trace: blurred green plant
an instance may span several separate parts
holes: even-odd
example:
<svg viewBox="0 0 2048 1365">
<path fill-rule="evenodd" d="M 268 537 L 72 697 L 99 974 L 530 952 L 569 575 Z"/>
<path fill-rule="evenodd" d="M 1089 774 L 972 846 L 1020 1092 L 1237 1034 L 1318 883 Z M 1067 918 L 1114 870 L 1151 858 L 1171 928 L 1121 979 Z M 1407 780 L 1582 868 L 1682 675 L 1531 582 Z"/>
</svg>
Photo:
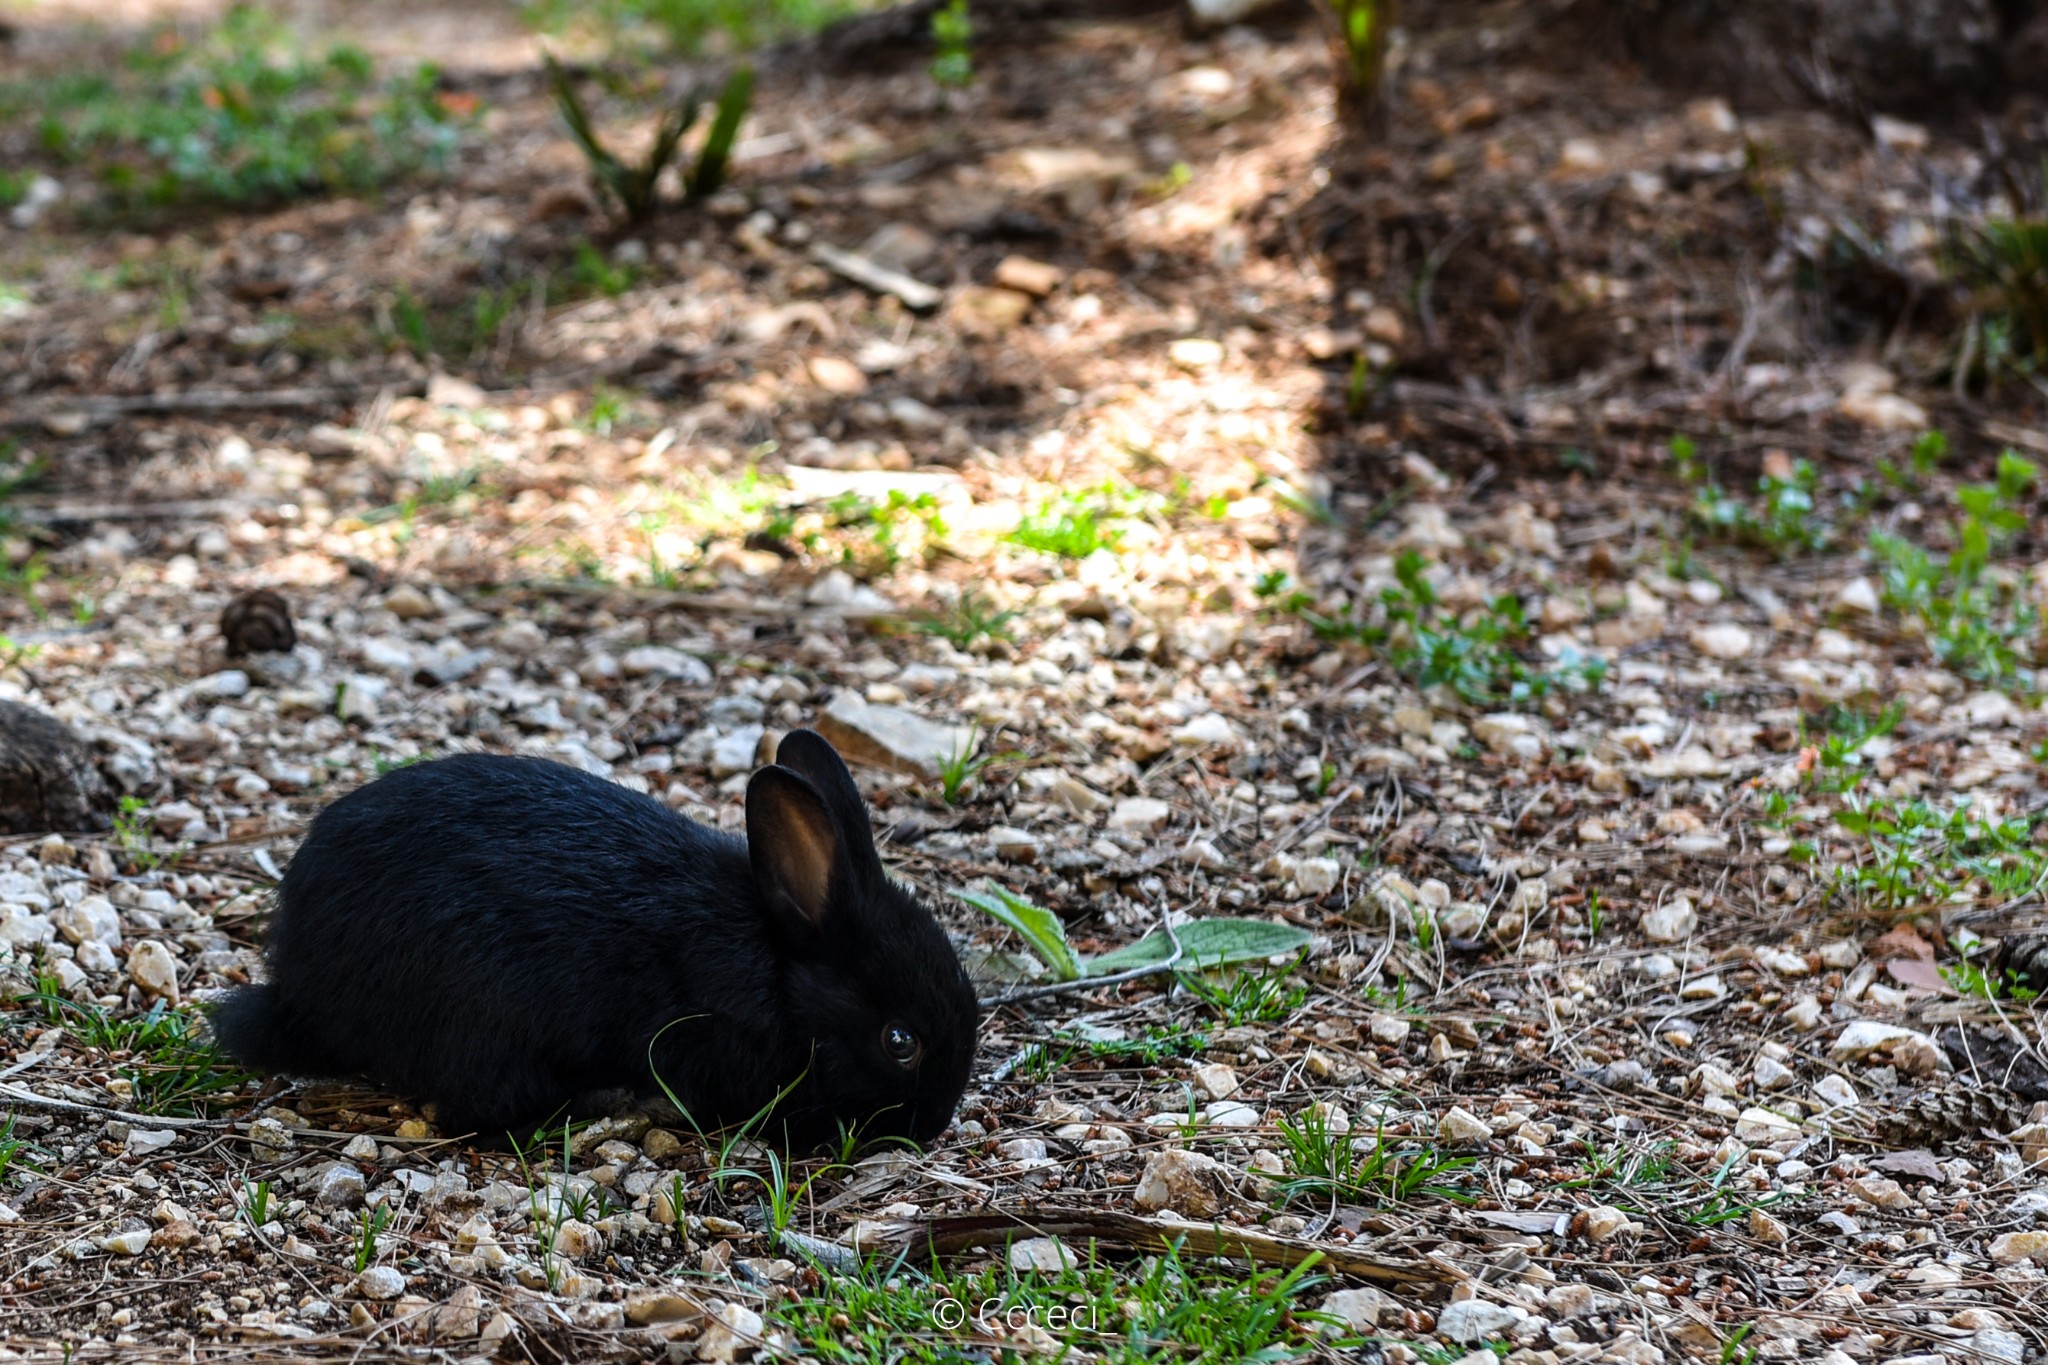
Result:
<svg viewBox="0 0 2048 1365">
<path fill-rule="evenodd" d="M 1868 549 L 1881 570 L 1883 603 L 1917 621 L 1937 657 L 1966 676 L 1994 686 L 2032 688 L 2040 619 L 2021 582 L 1994 567 L 1991 557 L 2028 527 L 2028 506 L 2039 478 L 2039 467 L 2008 449 L 1999 456 L 1993 482 L 1962 486 L 1954 495 L 1960 516 L 1950 524 L 1953 548 L 1945 559 L 1898 535 L 1880 532 L 1870 535 Z"/>
<path fill-rule="evenodd" d="M 652 54 L 662 51 L 689 55 L 726 50 L 748 51 L 776 40 L 815 31 L 873 5 L 856 0 L 535 0 L 524 7 L 528 22 L 546 32 L 593 38 L 611 50 Z"/>
<path fill-rule="evenodd" d="M 310 56 L 276 19 L 252 5 L 236 5 L 206 36 L 190 41 L 177 29 L 165 27 L 111 72 L 77 72 L 39 83 L 25 107 L 37 114 L 43 151 L 96 172 L 117 204 L 125 207 L 210 202 L 236 205 L 282 201 L 325 192 L 362 193 L 409 174 L 443 164 L 479 110 L 474 96 L 442 90 L 438 68 L 426 63 L 391 78 L 381 78 L 367 53 L 344 44 Z M 0 92 L 0 107 L 24 108 L 17 92 Z"/>
<path fill-rule="evenodd" d="M 1785 473 L 1764 472 L 1759 478 L 1760 509 L 1723 489 L 1707 472 L 1692 439 L 1680 434 L 1669 444 L 1674 466 L 1681 480 L 1695 489 L 1691 518 L 1710 533 L 1763 548 L 1781 559 L 1826 548 L 1833 538 L 1833 528 L 1820 515 L 1816 497 L 1820 475 L 1810 460 L 1795 461 Z"/>
<path fill-rule="evenodd" d="M 597 188 L 630 225 L 642 222 L 659 206 L 658 183 L 664 171 L 677 159 L 683 139 L 695 124 L 704 101 L 703 91 L 693 88 L 661 114 L 653 139 L 639 161 L 625 161 L 602 142 L 567 70 L 550 54 L 543 54 L 547 76 L 556 107 L 585 158 Z M 694 164 L 682 173 L 686 195 L 693 200 L 713 194 L 724 185 L 737 132 L 751 102 L 755 70 L 744 64 L 731 71 L 716 101 L 713 121 Z"/>
<path fill-rule="evenodd" d="M 933 11 L 931 18 L 931 31 L 936 54 L 929 67 L 930 74 L 943 87 L 964 88 L 973 81 L 971 46 L 973 25 L 967 0 L 949 0 L 948 4 Z"/>
<path fill-rule="evenodd" d="M 1329 20 L 1330 41 L 1339 77 L 1339 107 L 1347 122 L 1377 132 L 1384 124 L 1386 101 L 1386 63 L 1388 38 L 1394 15 L 1394 0 L 1324 0 L 1324 13 Z"/>
</svg>

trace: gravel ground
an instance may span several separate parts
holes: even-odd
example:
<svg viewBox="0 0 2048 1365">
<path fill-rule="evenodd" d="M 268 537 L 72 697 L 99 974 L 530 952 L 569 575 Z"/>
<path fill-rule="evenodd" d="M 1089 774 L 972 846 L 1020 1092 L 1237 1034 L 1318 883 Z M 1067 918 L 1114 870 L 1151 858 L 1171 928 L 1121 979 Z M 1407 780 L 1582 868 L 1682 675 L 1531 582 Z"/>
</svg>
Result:
<svg viewBox="0 0 2048 1365">
<path fill-rule="evenodd" d="M 2024 383 L 1961 398 L 1941 380 L 1954 330 L 1880 326 L 1798 272 L 1844 223 L 1890 233 L 1898 271 L 1924 270 L 1973 152 L 1916 128 L 1875 143 L 1805 112 L 1745 114 L 1604 76 L 1564 85 L 1511 5 L 1486 25 L 1415 34 L 1388 149 L 1337 139 L 1323 47 L 1307 28 L 1188 39 L 1170 21 L 1084 24 L 982 53 L 972 89 L 937 93 L 918 63 L 829 82 L 770 66 L 731 192 L 632 234 L 605 231 L 510 21 L 486 13 L 485 126 L 447 178 L 414 191 L 109 233 L 63 215 L 0 239 L 0 276 L 29 281 L 0 319 L 0 405 L 44 483 L 13 496 L 0 696 L 62 720 L 85 744 L 100 832 L 1 841 L 0 1359 L 983 1359 L 1065 1345 L 1089 1358 L 1511 1360 L 2043 1361 L 2048 1078 L 2034 993 L 2048 986 L 2048 717 L 2039 695 L 2043 399 Z M 928 1150 L 791 1158 L 626 1114 L 513 1158 L 438 1132 L 401 1095 L 236 1074 L 205 1045 L 203 1002 L 254 972 L 268 892 L 313 811 L 398 763 L 474 749 L 551 756 L 737 830 L 746 773 L 796 725 L 821 726 L 855 762 L 893 872 L 929 895 L 991 999 L 959 1121 Z M 1276 920 L 1312 935 L 1305 954 L 1224 973 L 1058 990 L 1026 943 L 950 896 L 991 882 L 1055 913 L 1084 953 L 1217 915 Z M 619 285 L 532 294 L 471 354 L 426 363 L 375 327 L 400 288 L 458 314 L 479 284 L 565 266 L 585 240 Z M 1146 1347 L 1179 1299 L 1229 1324 L 1242 1287 L 1274 1285 L 1283 1313 L 1242 1340 Z M 1069 1326 L 944 1312 L 982 1270 L 1051 1282 Z M 812 249 L 823 242 L 890 264 L 939 289 L 929 312 L 847 282 Z M 88 39 L 53 30 L 11 60 L 66 61 Z M 1989 549 L 1981 573 L 1949 560 L 1975 514 Z"/>
</svg>

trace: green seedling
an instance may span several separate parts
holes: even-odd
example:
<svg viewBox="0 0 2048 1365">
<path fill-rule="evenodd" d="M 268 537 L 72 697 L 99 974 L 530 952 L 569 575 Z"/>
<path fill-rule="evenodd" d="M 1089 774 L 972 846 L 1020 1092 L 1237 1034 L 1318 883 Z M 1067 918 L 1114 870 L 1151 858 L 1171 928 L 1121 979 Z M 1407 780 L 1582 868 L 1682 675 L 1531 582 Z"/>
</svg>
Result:
<svg viewBox="0 0 2048 1365">
<path fill-rule="evenodd" d="M 1304 1199 L 1358 1201 L 1428 1197 L 1468 1203 L 1474 1196 L 1445 1178 L 1474 1165 L 1474 1158 L 1448 1155 L 1427 1144 L 1390 1142 L 1382 1127 L 1368 1144 L 1335 1127 L 1329 1114 L 1321 1108 L 1308 1108 L 1292 1119 L 1281 1119 L 1279 1133 L 1289 1174 L 1277 1187 L 1281 1205 Z"/>
<path fill-rule="evenodd" d="M 979 1269 L 962 1273 L 936 1261 L 922 1270 L 904 1258 L 876 1258 L 852 1273 L 822 1273 L 814 1290 L 776 1302 L 768 1314 L 803 1357 L 830 1365 L 865 1365 L 869 1361 L 953 1362 L 987 1357 L 988 1332 L 1011 1322 L 1043 1324 L 1078 1356 L 1126 1365 L 1169 1359 L 1187 1365 L 1228 1365 L 1312 1358 L 1320 1351 L 1353 1342 L 1305 1304 L 1324 1284 L 1313 1257 L 1285 1271 L 1263 1270 L 1185 1253 L 1178 1243 L 1138 1261 L 1098 1258 L 1092 1247 L 1074 1246 L 1072 1264 L 1060 1270 L 1012 1270 L 1003 1254 Z"/>
<path fill-rule="evenodd" d="M 360 193 L 444 163 L 479 111 L 474 96 L 444 90 L 438 69 L 424 64 L 393 78 L 382 78 L 366 52 L 346 45 L 311 55 L 279 24 L 253 5 L 236 5 L 210 34 L 190 42 L 168 27 L 111 70 L 73 73 L 37 84 L 32 107 L 40 112 L 39 140 L 45 153 L 92 171 L 117 207 L 145 208 L 179 204 L 265 204 L 325 193 Z M 0 107 L 16 92 L 0 88 Z"/>
<path fill-rule="evenodd" d="M 956 890 L 955 896 L 1015 931 L 1048 968 L 1056 981 L 1066 982 L 1152 968 L 1162 971 L 1219 967 L 1305 953 L 1311 935 L 1295 927 L 1259 920 L 1222 918 L 1193 921 L 1174 927 L 1181 952 L 1177 961 L 1168 935 L 1157 931 L 1126 947 L 1098 956 L 1083 956 L 1070 946 L 1059 916 L 990 881 L 982 891 Z"/>
<path fill-rule="evenodd" d="M 1883 603 L 1917 623 L 1938 659 L 1979 682 L 2026 691 L 2033 687 L 2032 641 L 2040 626 L 2038 613 L 2021 585 L 1992 571 L 1991 555 L 2027 528 L 2029 503 L 2039 476 L 2038 466 L 2007 449 L 1999 458 L 1994 482 L 1964 486 L 1955 493 L 1959 516 L 1950 527 L 1954 547 L 1944 560 L 1900 536 L 1877 532 L 1869 538 L 1869 553 L 1881 569 Z"/>
<path fill-rule="evenodd" d="M 1022 614 L 1015 609 L 997 609 L 994 602 L 975 588 L 964 589 L 944 614 L 925 617 L 913 623 L 912 628 L 919 633 L 945 639 L 957 649 L 966 650 L 982 639 L 1009 640 L 1013 638 L 1009 623 Z"/>
<path fill-rule="evenodd" d="M 1152 500 L 1143 492 L 1106 483 L 1096 488 L 1067 494 L 1042 504 L 1034 513 L 1027 515 L 1005 539 L 1024 548 L 1069 560 L 1079 560 L 1100 551 L 1118 551 L 1125 532 L 1114 523 L 1130 517 Z"/>
<path fill-rule="evenodd" d="M 748 52 L 777 40 L 818 31 L 832 23 L 860 12 L 865 7 L 856 0 L 530 0 L 522 7 L 528 21 L 547 33 L 568 33 L 595 41 L 601 50 L 620 53 L 639 62 L 665 64 L 666 58 L 704 56 L 714 50 Z"/>
<path fill-rule="evenodd" d="M 543 54 L 547 77 L 557 109 L 589 166 L 594 183 L 630 225 L 645 221 L 658 207 L 657 185 L 663 173 L 677 158 L 683 139 L 697 120 L 705 96 L 695 88 L 663 112 L 649 148 L 639 161 L 626 162 L 601 141 L 572 79 L 551 54 Z M 682 175 L 686 192 L 693 201 L 716 193 L 725 181 L 734 139 L 751 101 L 754 79 L 753 67 L 743 64 L 732 71 L 717 99 L 712 125 L 696 160 Z"/>
<path fill-rule="evenodd" d="M 29 1179 L 40 1171 L 41 1167 L 26 1154 L 42 1150 L 24 1138 L 16 1136 L 17 1114 L 10 1111 L 0 1125 L 0 1188 L 4 1188 L 11 1175 Z"/>
<path fill-rule="evenodd" d="M 376 1261 L 379 1251 L 379 1238 L 392 1222 L 392 1213 L 388 1203 L 378 1203 L 374 1209 L 364 1209 L 359 1213 L 357 1233 L 353 1243 L 353 1268 L 359 1275 Z"/>
<path fill-rule="evenodd" d="M 951 88 L 962 88 L 972 83 L 973 71 L 971 48 L 973 25 L 967 0 L 950 0 L 946 5 L 933 11 L 931 18 L 931 33 L 936 54 L 928 70 L 938 84 Z"/>
<path fill-rule="evenodd" d="M 268 1180 L 253 1182 L 244 1182 L 242 1208 L 247 1222 L 252 1231 L 259 1231 L 271 1221 L 272 1183 Z"/>
<path fill-rule="evenodd" d="M 940 763 L 941 797 L 947 805 L 959 805 L 964 798 L 967 784 L 988 768 L 1015 762 L 1023 757 L 1022 752 L 1013 750 L 999 753 L 976 754 L 980 732 L 974 727 L 956 751 Z"/>
<path fill-rule="evenodd" d="M 1284 968 L 1266 971 L 1236 971 L 1213 981 L 1199 972 L 1179 972 L 1179 984 L 1215 1011 L 1227 1027 L 1281 1021 L 1292 1015 L 1307 998 L 1307 987 L 1289 983 L 1306 958 L 1305 950 Z"/>
</svg>

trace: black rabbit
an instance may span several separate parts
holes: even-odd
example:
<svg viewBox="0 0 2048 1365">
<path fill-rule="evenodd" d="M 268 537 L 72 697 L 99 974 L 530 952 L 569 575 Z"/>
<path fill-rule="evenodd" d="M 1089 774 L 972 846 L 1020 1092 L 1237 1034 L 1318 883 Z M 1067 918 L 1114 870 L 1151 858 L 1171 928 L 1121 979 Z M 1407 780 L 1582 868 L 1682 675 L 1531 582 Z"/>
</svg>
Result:
<svg viewBox="0 0 2048 1365">
<path fill-rule="evenodd" d="M 977 1001 L 952 947 L 931 914 L 883 872 L 863 800 L 840 756 L 816 733 L 796 730 L 781 741 L 775 765 L 755 771 L 746 789 L 747 839 L 710 830 L 612 782 L 548 760 L 471 754 L 399 768 L 335 802 L 317 817 L 281 882 L 266 947 L 269 981 L 231 992 L 213 1019 L 224 1050 L 251 1068 L 312 1076 L 363 1076 L 433 1103 L 442 1130 L 495 1136 L 589 1108 L 621 1090 L 651 1098 L 665 1087 L 704 1129 L 743 1123 L 787 1092 L 770 1119 L 793 1143 L 828 1141 L 839 1127 L 928 1141 L 947 1125 L 967 1081 L 976 1039 Z"/>
</svg>

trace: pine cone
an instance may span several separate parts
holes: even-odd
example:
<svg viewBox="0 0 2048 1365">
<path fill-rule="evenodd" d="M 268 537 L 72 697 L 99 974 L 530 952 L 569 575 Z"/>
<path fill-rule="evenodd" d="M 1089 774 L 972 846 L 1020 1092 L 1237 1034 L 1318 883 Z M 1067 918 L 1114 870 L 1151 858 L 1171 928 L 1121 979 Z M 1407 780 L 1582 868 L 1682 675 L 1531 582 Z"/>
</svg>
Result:
<svg viewBox="0 0 2048 1365">
<path fill-rule="evenodd" d="M 1892 1147 L 1926 1147 L 1937 1151 L 1947 1142 L 2003 1137 L 2025 1123 L 2029 1105 L 2010 1091 L 1960 1082 L 1911 1095 L 1899 1103 L 1896 1113 L 1879 1118 L 1875 1126 L 1879 1140 Z"/>
<path fill-rule="evenodd" d="M 2048 995 L 2048 933 L 2010 935 L 2002 941 L 1992 959 L 1989 970 L 1991 976 L 2001 989 L 2014 985 L 2035 992 L 2037 996 Z"/>
<path fill-rule="evenodd" d="M 229 657 L 239 657 L 253 653 L 284 653 L 295 648 L 297 637 L 288 602 L 276 592 L 259 589 L 240 595 L 223 610 L 219 628 Z"/>
</svg>

